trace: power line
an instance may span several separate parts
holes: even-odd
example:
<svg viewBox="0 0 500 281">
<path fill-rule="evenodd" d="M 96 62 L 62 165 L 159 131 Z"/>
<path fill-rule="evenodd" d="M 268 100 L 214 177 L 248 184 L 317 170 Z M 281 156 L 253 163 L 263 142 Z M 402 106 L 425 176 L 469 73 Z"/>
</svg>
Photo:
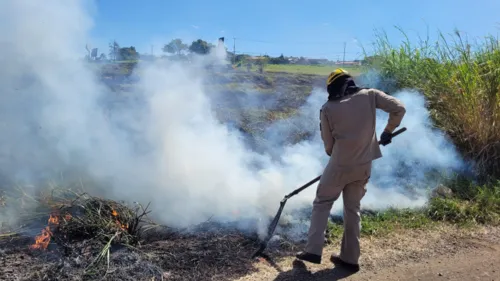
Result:
<svg viewBox="0 0 500 281">
<path fill-rule="evenodd" d="M 349 42 L 345 41 L 341 42 L 331 41 L 284 41 L 280 40 L 278 43 L 277 41 L 261 40 L 252 38 L 248 38 L 234 37 L 234 45 L 237 38 L 240 42 L 250 42 L 281 46 L 286 45 L 323 45 L 325 50 L 332 49 L 333 45 L 339 45 L 338 51 L 327 51 L 321 54 L 316 54 L 313 56 L 325 56 L 332 57 L 337 55 L 341 55 L 342 57 L 339 56 L 338 60 L 342 59 L 344 63 L 346 60 L 346 55 L 353 55 L 357 57 L 361 55 L 359 51 L 357 52 L 351 52 L 347 51 L 347 46 Z M 248 52 L 241 51 L 238 53 L 242 54 L 257 55 L 267 54 L 269 52 Z M 233 47 L 233 52 L 236 56 L 235 45 Z M 340 49 L 340 44 L 342 44 L 342 49 Z M 278 52 L 273 52 L 271 53 L 278 53 Z M 280 54 L 285 52 L 279 52 Z"/>
<path fill-rule="evenodd" d="M 276 42 L 260 40 L 252 39 L 236 38 L 239 40 L 245 42 L 265 43 L 266 44 L 287 44 L 306 45 L 318 45 L 337 44 L 342 44 L 346 42 L 342 42 L 322 41 L 315 41 L 317 42 L 311 41 L 282 41 Z"/>
<path fill-rule="evenodd" d="M 319 56 L 342 55 L 347 55 L 345 54 L 352 55 L 360 55 L 363 53 L 359 52 L 346 52 L 341 51 L 337 52 L 333 52 L 317 53 L 312 54 L 315 56 Z M 255 55 L 268 53 L 266 54 L 270 55 L 274 55 L 278 56 L 282 54 L 285 55 L 285 52 L 264 52 L 244 51 L 239 51 L 239 54 L 246 54 Z M 297 55 L 300 56 L 305 56 L 303 55 Z"/>
<path fill-rule="evenodd" d="M 344 42 L 344 47 L 343 58 L 342 65 L 344 65 L 345 61 L 346 47 L 346 42 Z"/>
<path fill-rule="evenodd" d="M 233 37 L 233 63 L 236 63 L 236 38 Z"/>
</svg>

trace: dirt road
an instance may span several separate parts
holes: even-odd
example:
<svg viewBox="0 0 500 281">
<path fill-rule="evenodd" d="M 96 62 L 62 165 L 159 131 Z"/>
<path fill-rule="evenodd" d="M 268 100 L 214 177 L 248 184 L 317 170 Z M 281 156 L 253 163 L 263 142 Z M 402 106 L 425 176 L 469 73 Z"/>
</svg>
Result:
<svg viewBox="0 0 500 281">
<path fill-rule="evenodd" d="M 369 280 L 373 281 L 406 280 L 410 281 L 425 280 L 433 281 L 438 280 L 500 280 L 500 232 L 498 228 L 483 229 L 472 233 L 460 232 L 452 228 L 444 228 L 437 231 L 417 231 L 402 233 L 383 239 L 362 240 L 361 272 L 351 274 L 339 268 L 335 268 L 329 260 L 330 254 L 337 251 L 339 247 L 328 247 L 325 251 L 322 265 L 315 265 L 298 261 L 292 257 L 282 261 L 273 267 L 268 262 L 262 261 L 257 266 L 260 271 L 237 280 L 242 281 L 271 280 L 279 281 L 288 280 Z"/>
</svg>

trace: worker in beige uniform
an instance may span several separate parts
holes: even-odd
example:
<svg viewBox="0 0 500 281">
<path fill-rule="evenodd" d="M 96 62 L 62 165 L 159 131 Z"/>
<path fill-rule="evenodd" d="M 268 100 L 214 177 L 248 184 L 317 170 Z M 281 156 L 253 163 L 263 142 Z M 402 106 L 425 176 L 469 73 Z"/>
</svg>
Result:
<svg viewBox="0 0 500 281">
<path fill-rule="evenodd" d="M 344 207 L 344 231 L 339 255 L 332 255 L 331 260 L 336 264 L 345 266 L 355 271 L 359 271 L 360 244 L 360 202 L 366 191 L 366 186 L 371 174 L 372 161 L 382 156 L 376 134 L 376 112 L 377 108 L 389 113 L 388 122 L 380 138 L 381 144 L 386 145 L 391 142 L 391 134 L 400 124 L 406 111 L 404 106 L 399 100 L 376 89 L 366 89 L 357 87 L 349 73 L 341 69 L 337 69 L 329 75 L 327 82 L 328 101 L 323 105 L 320 111 L 320 125 L 321 135 L 326 153 L 330 158 L 318 185 L 313 207 L 311 221 L 305 251 L 297 254 L 296 258 L 318 264 L 321 260 L 328 218 L 333 204 L 342 192 Z"/>
</svg>

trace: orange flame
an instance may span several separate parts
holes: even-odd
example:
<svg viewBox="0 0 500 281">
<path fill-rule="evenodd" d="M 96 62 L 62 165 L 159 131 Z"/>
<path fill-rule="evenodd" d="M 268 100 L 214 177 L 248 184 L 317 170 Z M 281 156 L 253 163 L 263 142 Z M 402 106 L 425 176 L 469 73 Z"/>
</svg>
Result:
<svg viewBox="0 0 500 281">
<path fill-rule="evenodd" d="M 116 218 L 115 222 L 122 230 L 127 231 L 128 227 L 129 227 L 128 224 L 123 224 L 117 219 Z M 116 217 L 118 216 L 118 212 L 116 210 L 112 209 L 112 214 L 115 218 Z"/>
<path fill-rule="evenodd" d="M 48 221 L 49 225 L 42 229 L 41 234 L 35 237 L 35 243 L 29 246 L 30 249 L 46 249 L 48 246 L 53 235 L 50 229 L 50 225 L 58 225 L 59 223 L 59 218 L 58 216 L 54 214 L 50 214 Z M 66 215 L 67 219 L 71 218 L 71 215 L 67 214 Z"/>
<path fill-rule="evenodd" d="M 56 216 L 51 214 L 48 220 L 49 225 L 50 224 L 57 225 L 59 224 L 59 218 Z"/>
<path fill-rule="evenodd" d="M 35 243 L 28 248 L 32 249 L 46 249 L 48 246 L 52 234 L 50 230 L 49 226 L 46 226 L 44 230 L 43 228 L 41 234 L 35 237 Z"/>
</svg>

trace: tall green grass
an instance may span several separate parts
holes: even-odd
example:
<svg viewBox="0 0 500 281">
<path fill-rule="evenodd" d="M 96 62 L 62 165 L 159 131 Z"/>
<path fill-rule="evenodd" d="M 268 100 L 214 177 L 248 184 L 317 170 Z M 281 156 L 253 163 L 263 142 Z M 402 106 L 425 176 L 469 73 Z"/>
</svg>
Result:
<svg viewBox="0 0 500 281">
<path fill-rule="evenodd" d="M 377 33 L 377 39 L 375 43 L 375 59 L 371 60 L 370 66 L 379 70 L 383 78 L 395 82 L 398 88 L 412 88 L 417 89 L 424 93 L 429 103 L 429 108 L 436 125 L 449 134 L 457 146 L 466 158 L 474 160 L 478 173 L 481 177 L 500 178 L 500 45 L 498 39 L 493 37 L 487 37 L 480 42 L 476 41 L 472 42 L 465 38 L 457 30 L 449 39 L 441 33 L 435 42 L 430 42 L 429 38 L 423 39 L 413 45 L 404 32 L 400 29 L 407 39 L 398 46 L 391 45 L 385 32 Z"/>
</svg>

